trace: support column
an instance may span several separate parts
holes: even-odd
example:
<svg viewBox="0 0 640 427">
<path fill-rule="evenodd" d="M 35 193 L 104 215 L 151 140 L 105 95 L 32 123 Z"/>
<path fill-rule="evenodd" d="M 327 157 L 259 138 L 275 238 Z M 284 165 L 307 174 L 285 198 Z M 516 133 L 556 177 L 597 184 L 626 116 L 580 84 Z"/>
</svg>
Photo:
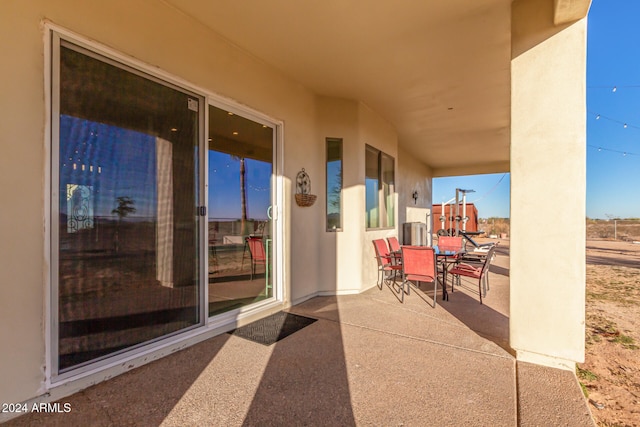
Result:
<svg viewBox="0 0 640 427">
<path fill-rule="evenodd" d="M 573 370 L 576 362 L 584 361 L 585 295 L 586 117 L 586 19 L 559 27 L 553 25 L 553 1 L 541 7 L 544 2 L 527 0 L 513 2 L 513 26 L 511 138 L 510 344 L 520 360 Z"/>
</svg>

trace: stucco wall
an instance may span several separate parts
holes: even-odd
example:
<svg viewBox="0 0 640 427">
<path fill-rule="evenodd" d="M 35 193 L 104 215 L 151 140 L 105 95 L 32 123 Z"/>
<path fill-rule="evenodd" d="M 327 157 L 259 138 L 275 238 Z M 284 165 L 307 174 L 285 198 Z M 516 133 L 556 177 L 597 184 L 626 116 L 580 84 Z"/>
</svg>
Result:
<svg viewBox="0 0 640 427">
<path fill-rule="evenodd" d="M 317 241 L 322 247 L 320 258 L 320 292 L 331 293 L 352 291 L 360 288 L 360 274 L 354 267 L 344 271 L 345 260 L 354 259 L 361 251 L 358 236 L 361 229 L 359 225 L 360 212 L 364 210 L 361 198 L 361 187 L 363 182 L 359 172 L 364 166 L 360 148 L 361 142 L 358 127 L 358 111 L 359 105 L 356 101 L 323 97 L 318 97 L 318 142 L 324 149 L 327 138 L 343 138 L 343 162 L 342 169 L 343 177 L 342 210 L 342 231 L 326 232 L 326 171 L 322 170 L 318 177 L 318 185 L 313 186 L 320 192 L 316 208 L 321 214 L 321 231 Z M 322 161 L 326 162 L 326 155 L 323 150 Z"/>
<path fill-rule="evenodd" d="M 427 231 L 431 233 L 431 216 L 427 220 L 427 215 L 431 215 L 432 197 L 432 170 L 428 167 L 416 161 L 414 156 L 399 148 L 398 159 L 398 168 L 401 172 L 398 175 L 398 188 L 399 210 L 398 214 L 399 220 L 398 228 L 399 232 L 398 236 L 401 243 L 403 242 L 403 224 L 407 222 L 425 222 L 427 225 Z M 418 199 L 414 200 L 412 196 L 415 190 Z M 427 244 L 432 243 L 428 239 Z"/>
<path fill-rule="evenodd" d="M 570 25 L 551 29 L 553 18 L 551 8 L 530 12 L 543 2 L 521 1 L 514 9 L 514 57 L 512 61 L 511 187 L 510 300 L 510 344 L 521 360 L 573 369 L 575 361 L 582 361 L 584 357 L 585 260 L 586 131 L 586 19 Z M 540 207 L 545 206 L 545 216 L 554 218 L 538 228 Z M 541 42 L 552 30 L 555 34 Z"/>
<path fill-rule="evenodd" d="M 376 264 L 371 243 L 372 235 L 387 236 L 396 234 L 396 228 L 372 231 L 367 231 L 365 227 L 365 145 L 370 145 L 396 158 L 396 191 L 400 172 L 397 163 L 397 136 L 394 128 L 376 113 L 360 102 L 321 97 L 318 101 L 318 116 L 319 140 L 324 145 L 326 137 L 343 138 L 343 230 L 336 232 L 323 232 L 318 241 L 322 244 L 320 292 L 342 294 L 359 292 L 375 285 Z M 323 181 L 322 194 L 320 199 L 323 225 L 326 212 L 326 187 Z M 325 179 L 324 172 L 321 176 Z"/>
<path fill-rule="evenodd" d="M 226 96 L 284 122 L 284 137 L 286 148 L 284 155 L 285 199 L 290 202 L 292 192 L 289 181 L 302 166 L 312 174 L 319 174 L 322 149 L 315 141 L 315 95 L 279 72 L 227 43 L 211 31 L 159 1 L 138 2 L 120 1 L 101 2 L 45 1 L 13 2 L 2 2 L 0 13 L 0 46 L 12 59 L 1 67 L 0 127 L 2 136 L 1 172 L 3 176 L 0 191 L 3 198 L 1 232 L 3 239 L 0 261 L 0 312 L 2 316 L 0 364 L 0 402 L 15 402 L 31 398 L 44 391 L 45 341 L 45 307 L 48 269 L 46 248 L 45 211 L 48 193 L 45 188 L 48 143 L 45 138 L 44 37 L 43 18 L 162 70 L 195 87 Z M 317 258 L 319 249 L 312 239 L 294 239 L 290 237 L 303 228 L 318 235 L 318 221 L 299 215 L 285 218 L 285 252 L 304 253 L 311 259 Z M 285 263 L 284 271 L 286 295 L 303 294 L 317 289 L 316 264 L 300 269 Z"/>
<path fill-rule="evenodd" d="M 362 231 L 359 237 L 362 250 L 362 256 L 360 260 L 361 282 L 361 289 L 366 289 L 375 286 L 377 277 L 377 264 L 372 243 L 373 239 L 397 235 L 398 219 L 397 215 L 398 207 L 397 193 L 395 198 L 396 214 L 396 220 L 395 227 L 372 230 L 366 230 L 365 215 L 365 190 L 364 186 L 365 178 L 365 143 L 395 158 L 395 168 L 396 190 L 397 192 L 398 168 L 398 140 L 394 130 L 389 124 L 380 120 L 374 112 L 365 105 L 361 104 L 359 110 L 359 132 L 362 143 L 359 148 L 362 167 L 360 171 L 361 187 L 358 196 L 362 204 L 360 211 L 359 225 Z"/>
<path fill-rule="evenodd" d="M 226 97 L 283 122 L 284 204 L 281 217 L 284 222 L 284 289 L 286 302 L 300 300 L 319 292 L 352 292 L 375 284 L 375 262 L 368 252 L 373 235 L 395 234 L 395 229 L 366 233 L 364 226 L 364 146 L 369 143 L 398 159 L 396 131 L 374 112 L 358 102 L 321 98 L 277 70 L 225 41 L 209 29 L 160 1 L 139 1 L 117 0 L 98 2 L 31 0 L 27 2 L 8 0 L 0 3 L 0 46 L 9 59 L 0 68 L 0 129 L 2 152 L 0 163 L 3 184 L 0 188 L 2 199 L 0 230 L 3 242 L 0 246 L 0 343 L 0 402 L 18 402 L 33 398 L 45 391 L 45 318 L 49 271 L 46 222 L 49 142 L 45 135 L 45 53 L 44 20 L 157 68 L 161 74 L 173 77 L 188 87 Z M 325 233 L 325 141 L 326 136 L 344 137 L 344 233 Z M 311 176 L 313 193 L 321 196 L 312 208 L 300 208 L 293 201 L 295 176 L 302 167 Z M 363 279 L 360 267 L 368 269 Z"/>
</svg>

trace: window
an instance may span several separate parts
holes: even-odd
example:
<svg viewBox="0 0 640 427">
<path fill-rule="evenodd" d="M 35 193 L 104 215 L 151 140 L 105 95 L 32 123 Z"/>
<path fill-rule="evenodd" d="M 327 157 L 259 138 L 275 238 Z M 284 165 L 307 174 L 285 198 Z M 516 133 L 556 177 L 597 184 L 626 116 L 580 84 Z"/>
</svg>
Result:
<svg viewBox="0 0 640 427">
<path fill-rule="evenodd" d="M 327 231 L 338 231 L 342 229 L 341 207 L 342 191 L 342 139 L 334 138 L 326 138 L 326 195 Z"/>
<path fill-rule="evenodd" d="M 395 227 L 395 183 L 394 158 L 374 148 L 367 145 L 366 148 L 365 161 L 366 223 L 366 228 L 374 228 Z"/>
</svg>

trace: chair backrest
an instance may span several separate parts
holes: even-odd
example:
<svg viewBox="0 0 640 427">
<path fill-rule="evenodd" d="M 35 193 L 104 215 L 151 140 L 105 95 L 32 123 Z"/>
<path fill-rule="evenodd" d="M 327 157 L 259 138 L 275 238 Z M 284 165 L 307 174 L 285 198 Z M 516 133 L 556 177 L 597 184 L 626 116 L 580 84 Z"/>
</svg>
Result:
<svg viewBox="0 0 640 427">
<path fill-rule="evenodd" d="M 495 245 L 491 247 L 487 253 L 485 261 L 482 267 L 481 277 L 487 273 L 496 249 Z"/>
<path fill-rule="evenodd" d="M 255 261 L 265 261 L 266 259 L 263 242 L 262 238 L 254 237 L 246 237 L 247 244 L 248 244 L 252 259 Z"/>
<path fill-rule="evenodd" d="M 447 236 L 440 236 L 438 239 L 438 247 L 440 251 L 451 251 L 458 252 L 462 250 L 463 246 L 463 237 Z"/>
<path fill-rule="evenodd" d="M 436 267 L 435 252 L 432 247 L 420 246 L 402 246 L 402 265 L 403 273 L 410 281 L 412 276 L 420 276 L 426 279 L 425 281 L 435 280 L 436 276 Z"/>
<path fill-rule="evenodd" d="M 387 238 L 388 243 L 391 250 L 391 251 L 395 252 L 399 252 L 401 249 L 398 239 L 394 236 L 392 236 Z"/>
<path fill-rule="evenodd" d="M 477 249 L 489 251 L 488 250 L 489 248 L 493 246 L 497 245 L 501 242 L 495 242 L 483 243 L 481 244 L 477 242 L 468 234 L 463 231 L 460 231 L 460 235 L 463 237 L 465 249 L 466 248 L 468 247 L 467 243 L 470 243 L 474 250 L 479 250 Z"/>
<path fill-rule="evenodd" d="M 379 266 L 382 266 L 391 264 L 391 258 L 387 244 L 384 239 L 374 239 L 373 242 L 376 254 L 376 258 Z"/>
</svg>

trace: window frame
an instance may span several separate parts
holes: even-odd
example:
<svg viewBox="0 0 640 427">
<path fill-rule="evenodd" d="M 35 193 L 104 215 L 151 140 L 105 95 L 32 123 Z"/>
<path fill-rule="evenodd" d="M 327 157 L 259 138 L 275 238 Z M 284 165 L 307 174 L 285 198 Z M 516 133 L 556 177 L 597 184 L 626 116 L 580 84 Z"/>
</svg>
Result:
<svg viewBox="0 0 640 427">
<path fill-rule="evenodd" d="M 392 156 L 368 144 L 365 144 L 365 226 L 366 230 L 394 229 L 396 226 L 396 211 L 395 168 L 395 158 Z M 367 165 L 367 152 L 372 153 L 376 155 L 376 171 L 377 191 L 377 224 L 374 226 L 370 226 L 370 220 L 368 219 L 367 200 L 366 180 L 367 180 L 366 172 L 369 165 Z M 383 170 L 383 160 L 389 160 L 392 167 L 391 174 L 392 179 L 389 182 L 385 181 L 385 170 Z M 389 194 L 385 194 L 385 188 L 389 187 Z M 389 198 L 391 203 L 386 203 Z M 389 218 L 389 212 L 391 212 L 391 218 Z"/>
<path fill-rule="evenodd" d="M 326 192 L 325 215 L 326 232 L 339 232 L 343 231 L 343 190 L 344 168 L 343 145 L 343 138 L 327 137 L 325 140 L 325 153 L 326 157 L 325 162 L 325 188 Z M 329 187 L 329 163 L 330 159 L 329 148 L 330 143 L 338 143 L 339 145 L 338 149 L 339 153 L 338 158 L 340 162 L 339 184 L 339 205 L 338 209 L 339 219 L 339 227 L 334 227 L 330 226 L 329 221 L 330 188 Z"/>
</svg>

